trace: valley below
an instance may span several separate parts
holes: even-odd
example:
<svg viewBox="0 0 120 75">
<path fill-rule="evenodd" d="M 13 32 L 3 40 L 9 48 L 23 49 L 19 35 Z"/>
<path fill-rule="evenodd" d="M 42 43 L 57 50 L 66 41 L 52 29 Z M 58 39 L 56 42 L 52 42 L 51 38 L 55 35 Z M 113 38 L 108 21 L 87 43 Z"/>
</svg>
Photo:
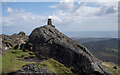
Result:
<svg viewBox="0 0 120 75">
<path fill-rule="evenodd" d="M 99 59 L 103 61 L 108 61 L 112 62 L 116 64 L 119 64 L 120 65 L 118 62 L 118 57 L 119 59 L 118 54 L 118 39 L 116 38 L 80 38 L 76 37 L 78 38 L 72 38 L 75 40 L 81 43 L 81 44 L 85 46 L 89 49 L 91 53 Z"/>
</svg>

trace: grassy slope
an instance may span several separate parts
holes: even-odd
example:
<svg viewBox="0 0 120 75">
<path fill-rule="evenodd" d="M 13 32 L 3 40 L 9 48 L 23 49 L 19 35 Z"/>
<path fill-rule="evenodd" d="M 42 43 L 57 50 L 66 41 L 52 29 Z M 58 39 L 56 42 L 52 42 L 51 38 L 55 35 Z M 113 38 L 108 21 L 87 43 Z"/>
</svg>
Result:
<svg viewBox="0 0 120 75">
<path fill-rule="evenodd" d="M 62 64 L 57 61 L 53 60 L 55 59 L 49 58 L 50 59 L 46 60 L 39 64 L 40 67 L 44 67 L 45 66 L 49 68 L 53 73 L 60 73 L 64 74 L 69 73 L 73 74 L 71 70 L 70 69 L 66 67 Z"/>
<path fill-rule="evenodd" d="M 120 65 L 118 69 L 113 68 L 114 66 L 118 66 L 116 64 L 109 62 L 101 62 L 101 63 L 108 72 L 112 75 L 120 75 Z"/>
<path fill-rule="evenodd" d="M 22 52 L 24 51 L 17 49 L 19 50 L 10 49 L 9 51 L 5 52 L 3 52 L 2 61 L 2 73 L 6 73 L 14 71 L 21 69 L 22 66 L 28 63 L 36 63 L 34 62 L 27 62 L 23 61 L 25 62 L 19 60 L 19 59 L 23 59 L 32 55 L 28 54 L 32 52 Z M 48 68 L 52 71 L 50 72 L 57 73 L 63 73 L 61 74 L 72 73 L 73 74 L 71 70 L 63 65 L 63 64 L 60 63 L 51 58 L 47 59 L 49 60 L 44 60 L 41 62 L 40 62 L 39 66 L 42 67 L 46 66 Z M 22 58 L 17 58 L 20 57 Z"/>
<path fill-rule="evenodd" d="M 87 47 L 93 55 L 97 57 L 99 59 L 105 61 L 109 61 L 115 63 L 119 62 L 118 61 L 117 58 L 118 60 L 118 40 L 116 39 L 111 39 L 109 40 L 103 41 L 91 42 L 87 42 L 82 44 Z"/>
<path fill-rule="evenodd" d="M 18 49 L 18 50 L 11 49 L 7 52 L 3 52 L 2 61 L 2 73 L 6 73 L 14 71 L 21 69 L 22 66 L 28 63 L 36 63 L 34 62 L 25 62 L 24 60 L 24 62 L 17 59 L 23 59 L 27 57 L 32 56 L 28 54 L 32 52 L 23 52 L 23 51 Z M 66 67 L 62 64 L 57 61 L 53 60 L 55 59 L 50 58 L 46 60 L 44 60 L 41 62 L 40 62 L 38 66 L 40 67 L 44 67 L 45 66 L 51 70 L 51 72 L 56 73 L 62 73 L 62 75 L 64 74 L 64 75 L 68 73 L 73 74 L 71 70 L 70 69 Z M 120 73 L 120 68 L 116 69 L 112 68 L 115 66 L 118 66 L 110 62 L 101 62 L 101 63 L 107 70 L 107 71 L 113 75 L 119 75 Z M 22 58 L 17 58 L 17 57 L 21 57 Z"/>
<path fill-rule="evenodd" d="M 15 50 L 11 49 L 7 52 L 3 52 L 2 56 L 3 54 L 2 59 L 2 73 L 7 73 L 13 71 L 15 71 L 21 69 L 22 66 L 28 63 L 33 63 L 31 62 L 24 62 L 19 60 L 17 60 L 21 58 L 16 58 L 22 56 L 22 55 L 24 56 L 20 59 L 22 59 L 26 56 L 30 56 L 29 53 L 30 52 L 24 52 L 21 50 Z"/>
</svg>

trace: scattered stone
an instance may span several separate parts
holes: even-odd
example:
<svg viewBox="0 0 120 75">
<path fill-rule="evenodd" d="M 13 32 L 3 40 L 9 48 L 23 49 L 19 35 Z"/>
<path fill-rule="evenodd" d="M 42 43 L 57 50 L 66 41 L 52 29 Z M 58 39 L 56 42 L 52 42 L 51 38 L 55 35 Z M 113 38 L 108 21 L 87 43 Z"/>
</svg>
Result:
<svg viewBox="0 0 120 75">
<path fill-rule="evenodd" d="M 18 70 L 19 71 L 9 73 L 8 75 L 55 75 L 55 74 L 51 72 L 48 68 L 45 67 L 41 68 L 34 64 L 27 64 L 23 66 L 22 69 Z"/>
</svg>

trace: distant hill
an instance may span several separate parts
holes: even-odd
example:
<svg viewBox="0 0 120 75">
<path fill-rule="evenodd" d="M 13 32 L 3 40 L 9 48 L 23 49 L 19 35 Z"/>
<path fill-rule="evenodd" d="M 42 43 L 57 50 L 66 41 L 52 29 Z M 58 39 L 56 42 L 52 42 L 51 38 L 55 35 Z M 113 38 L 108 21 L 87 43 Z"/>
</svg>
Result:
<svg viewBox="0 0 120 75">
<path fill-rule="evenodd" d="M 95 38 L 97 39 L 93 38 L 94 39 L 90 38 L 91 39 L 87 38 L 83 38 L 85 39 L 75 39 L 76 41 L 81 42 L 82 42 L 82 44 L 88 48 L 93 55 L 94 55 L 99 59 L 104 61 L 108 61 L 116 63 L 118 63 L 118 39 L 116 38 L 111 38 L 113 39 L 107 38 L 102 38 L 104 39 L 100 38 Z"/>
<path fill-rule="evenodd" d="M 96 37 L 109 38 L 107 37 L 112 38 L 117 38 L 118 36 L 118 31 L 73 31 L 69 32 L 63 32 L 64 34 L 69 36 L 70 37 L 95 37 L 98 38 Z"/>
<path fill-rule="evenodd" d="M 71 37 L 72 39 L 77 41 L 78 42 L 82 43 L 89 42 L 94 42 L 101 41 L 110 40 L 112 38 L 97 38 L 93 37 L 95 38 L 91 37 L 82 37 L 84 38 L 78 37 Z"/>
</svg>

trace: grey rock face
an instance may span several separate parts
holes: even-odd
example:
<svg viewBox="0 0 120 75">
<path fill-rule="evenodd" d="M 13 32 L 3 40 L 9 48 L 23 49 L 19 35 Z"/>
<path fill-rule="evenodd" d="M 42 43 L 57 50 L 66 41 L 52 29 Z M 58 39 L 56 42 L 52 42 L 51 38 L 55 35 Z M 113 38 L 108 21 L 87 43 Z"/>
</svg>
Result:
<svg viewBox="0 0 120 75">
<path fill-rule="evenodd" d="M 44 56 L 53 58 L 58 61 L 64 64 L 68 67 L 72 66 L 74 67 L 73 72 L 80 74 L 97 74 L 95 75 L 107 74 L 107 73 L 104 69 L 97 61 L 95 57 L 90 53 L 88 49 L 75 41 L 66 36 L 60 32 L 55 28 L 49 25 L 45 25 L 45 26 L 40 27 L 33 30 L 29 37 L 29 41 L 26 43 L 26 47 L 29 43 L 31 43 L 36 54 L 36 56 L 40 57 L 40 55 L 44 55 Z"/>
</svg>

